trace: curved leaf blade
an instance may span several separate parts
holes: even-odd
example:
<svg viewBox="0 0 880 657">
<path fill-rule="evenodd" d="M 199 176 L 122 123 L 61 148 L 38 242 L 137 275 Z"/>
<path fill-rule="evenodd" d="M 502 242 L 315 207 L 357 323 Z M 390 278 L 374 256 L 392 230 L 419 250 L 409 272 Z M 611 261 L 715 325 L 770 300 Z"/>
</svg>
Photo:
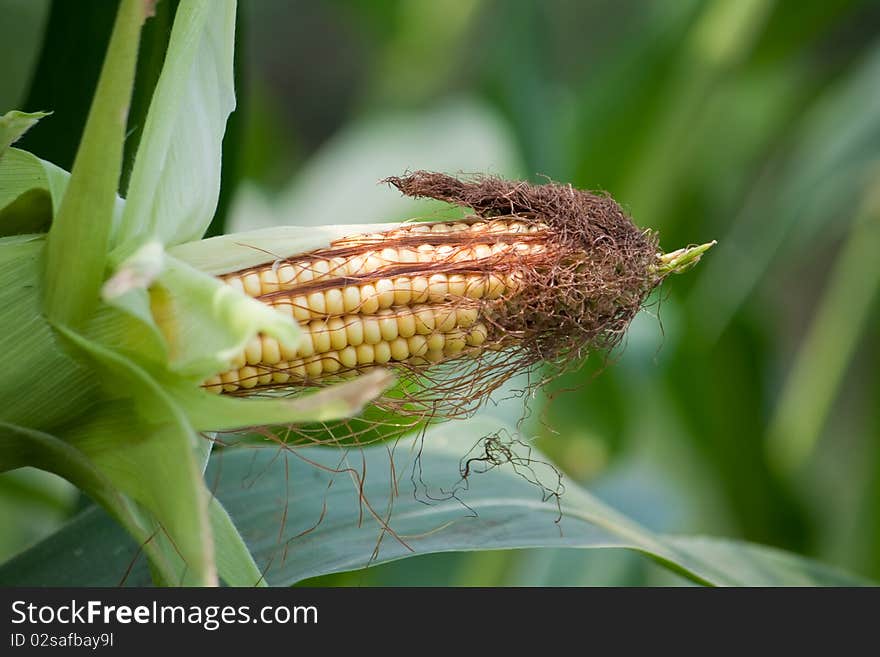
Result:
<svg viewBox="0 0 880 657">
<path fill-rule="evenodd" d="M 91 414 L 87 421 L 68 428 L 62 438 L 86 454 L 114 485 L 149 510 L 163 529 L 157 540 L 169 539 L 168 559 L 173 562 L 176 553 L 184 565 L 177 577 L 165 583 L 211 585 L 216 583 L 213 545 L 208 517 L 208 494 L 204 486 L 200 462 L 206 442 L 195 433 L 177 404 L 148 373 L 129 359 L 60 326 L 58 331 L 83 358 L 90 360 L 104 387 L 105 398 Z"/>
<path fill-rule="evenodd" d="M 655 535 L 601 503 L 584 490 L 570 485 L 561 500 L 562 518 L 557 524 L 559 510 L 552 500 L 542 500 L 540 489 L 509 468 L 501 467 L 469 478 L 469 489 L 458 489 L 458 499 L 429 500 L 422 486 L 417 498 L 411 477 L 414 454 L 422 453 L 417 480 L 429 484 L 433 497 L 458 480 L 461 460 L 483 433 L 497 430 L 499 423 L 450 423 L 428 430 L 424 442 L 402 441 L 394 447 L 397 490 L 392 498 L 388 445 L 348 451 L 313 447 L 294 451 L 232 449 L 216 452 L 207 476 L 253 554 L 255 562 L 272 585 L 291 584 L 309 577 L 435 552 L 538 547 L 621 548 L 640 552 L 698 583 L 727 586 L 863 585 L 873 583 L 797 556 L 769 548 L 728 540 Z M 80 516 L 55 535 L 0 568 L 0 584 L 107 585 L 125 565 L 136 547 L 114 558 L 110 576 L 91 567 L 83 580 L 54 563 L 50 573 L 44 572 L 45 553 L 64 560 L 78 548 L 105 556 L 107 549 L 91 537 L 105 535 L 109 519 L 93 512 Z M 352 473 L 367 472 L 362 489 L 351 481 Z M 539 453 L 531 453 L 535 467 L 543 460 Z"/>
<path fill-rule="evenodd" d="M 0 156 L 2 156 L 8 147 L 16 141 L 42 118 L 48 116 L 52 112 L 38 112 L 28 113 L 16 110 L 13 110 L 8 112 L 0 118 Z"/>
<path fill-rule="evenodd" d="M 133 85 L 140 33 L 146 17 L 147 4 L 140 0 L 124 0 L 120 6 L 98 84 L 68 185 L 49 232 L 46 268 L 45 309 L 52 321 L 74 326 L 82 322 L 97 305 L 105 268 L 116 197 L 121 172 L 127 113 Z"/>
<path fill-rule="evenodd" d="M 236 4 L 233 0 L 183 0 L 177 10 L 164 66 L 153 96 L 129 184 L 127 200 L 120 228 L 114 238 L 117 261 L 125 258 L 145 242 L 154 239 L 168 245 L 199 239 L 212 219 L 219 195 L 222 140 L 228 116 L 235 107 L 233 71 L 234 32 Z"/>
</svg>

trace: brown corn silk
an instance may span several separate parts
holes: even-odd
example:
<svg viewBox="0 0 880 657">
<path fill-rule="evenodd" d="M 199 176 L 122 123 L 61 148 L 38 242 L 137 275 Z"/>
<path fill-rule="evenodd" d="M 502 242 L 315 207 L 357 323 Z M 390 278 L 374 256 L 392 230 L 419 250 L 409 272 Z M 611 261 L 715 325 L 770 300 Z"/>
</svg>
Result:
<svg viewBox="0 0 880 657">
<path fill-rule="evenodd" d="M 230 370 L 205 382 L 208 390 L 238 395 L 283 390 L 292 392 L 331 384 L 378 365 L 395 368 L 401 383 L 376 404 L 393 427 L 383 433 L 403 431 L 427 418 L 468 414 L 513 375 L 529 371 L 539 383 L 577 365 L 593 350 L 607 351 L 616 346 L 651 290 L 659 283 L 657 241 L 651 232 L 637 228 L 612 198 L 554 184 L 536 185 L 484 176 L 468 180 L 422 171 L 386 180 L 408 196 L 433 198 L 472 209 L 474 214 L 454 222 L 410 223 L 385 233 L 354 235 L 331 243 L 329 247 L 223 276 L 224 280 L 300 321 L 306 334 L 301 345 L 281 345 L 264 335 L 255 339 Z"/>
</svg>

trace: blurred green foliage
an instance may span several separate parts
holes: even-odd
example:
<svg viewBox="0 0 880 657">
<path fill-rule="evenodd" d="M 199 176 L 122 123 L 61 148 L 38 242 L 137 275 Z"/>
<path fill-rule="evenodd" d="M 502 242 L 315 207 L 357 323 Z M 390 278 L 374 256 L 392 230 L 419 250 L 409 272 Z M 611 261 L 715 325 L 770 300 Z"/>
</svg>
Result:
<svg viewBox="0 0 880 657">
<path fill-rule="evenodd" d="M 224 201 L 213 232 L 281 221 L 295 223 L 389 220 L 439 208 L 403 202 L 374 181 L 407 168 L 482 171 L 561 181 L 610 192 L 642 226 L 657 229 L 665 249 L 717 239 L 719 244 L 694 271 L 668 282 L 634 324 L 622 350 L 563 378 L 531 409 L 527 429 L 567 475 L 652 529 L 665 532 L 719 534 L 782 547 L 876 578 L 880 576 L 880 364 L 877 291 L 880 263 L 880 5 L 870 0 L 719 0 L 666 2 L 593 0 L 308 1 L 265 0 L 240 3 L 238 107 L 224 150 Z M 81 49 L 55 35 L 66 4 L 2 0 L 3 22 L 4 75 L 0 109 L 55 110 L 20 145 L 63 166 L 70 166 L 114 12 L 96 5 L 63 23 Z M 630 554 L 539 551 L 428 556 L 317 581 L 336 584 L 669 584 L 674 578 Z M 55 483 L 39 486 L 28 475 L 0 478 L 0 504 L 33 511 L 5 516 L 0 558 L 18 551 L 71 513 L 75 503 Z M 162 33 L 144 39 L 138 84 L 155 78 Z M 131 122 L 133 152 L 142 97 L 136 95 Z M 174 8 L 162 0 L 159 19 Z"/>
</svg>

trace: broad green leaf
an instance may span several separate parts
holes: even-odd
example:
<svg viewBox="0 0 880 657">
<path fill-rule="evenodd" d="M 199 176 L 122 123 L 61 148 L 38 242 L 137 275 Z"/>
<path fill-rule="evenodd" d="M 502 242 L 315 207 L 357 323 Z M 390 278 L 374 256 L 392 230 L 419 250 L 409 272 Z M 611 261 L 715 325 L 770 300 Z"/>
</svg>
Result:
<svg viewBox="0 0 880 657">
<path fill-rule="evenodd" d="M 0 474 L 0 517 L 4 518 L 4 531 L 0 533 L 0 563 L 55 532 L 78 510 L 79 490 L 71 483 L 52 473 L 31 466 Z"/>
<path fill-rule="evenodd" d="M 81 451 L 64 441 L 49 434 L 0 422 L 0 471 L 31 465 L 62 476 L 88 494 L 104 508 L 117 523 L 117 531 L 122 532 L 123 528 L 142 545 L 145 553 L 153 559 L 158 572 L 169 582 L 175 582 L 176 572 L 167 562 L 162 548 L 171 554 L 173 562 L 177 561 L 176 554 L 170 551 L 167 542 L 162 537 L 155 539 L 156 525 L 95 466 Z"/>
<path fill-rule="evenodd" d="M 102 304 L 91 318 L 83 333 L 86 337 L 102 345 L 127 356 L 144 365 L 151 364 L 155 367 L 164 367 L 167 362 L 168 347 L 164 337 L 151 314 L 149 296 L 145 290 L 136 290 L 128 293 L 114 300 L 113 305 Z"/>
<path fill-rule="evenodd" d="M 0 586 L 10 586 L 18 582 L 38 582 L 47 586 L 83 585 L 88 586 L 101 582 L 109 586 L 151 586 L 151 578 L 142 550 L 121 527 L 99 507 L 92 506 L 79 514 L 51 538 L 38 543 L 0 567 Z M 216 499 L 212 499 L 210 511 L 213 532 L 217 540 L 216 550 L 218 571 L 225 584 L 232 586 L 265 586 L 265 581 L 228 515 Z"/>
<path fill-rule="evenodd" d="M 146 566 L 146 558 L 139 546 L 123 528 L 100 508 L 92 506 L 64 525 L 62 529 L 13 558 L 0 567 L 0 585 L 7 586 L 29 583 L 39 586 L 85 586 L 96 585 L 117 586 L 125 584 L 131 586 L 150 586 L 152 582 L 150 574 Z"/>
<path fill-rule="evenodd" d="M 211 221 L 218 200 L 221 168 L 221 146 L 227 118 L 235 106 L 233 75 L 234 30 L 236 3 L 232 0 L 183 0 L 177 10 L 164 66 L 153 96 L 129 183 L 126 207 L 120 229 L 114 238 L 115 260 L 123 259 L 147 241 L 157 240 L 167 246 L 200 238 Z"/>
<path fill-rule="evenodd" d="M 218 573 L 224 582 L 230 586 L 266 586 L 266 581 L 253 559 L 244 542 L 227 512 L 216 498 L 212 498 L 209 511 L 213 534 L 215 541 L 215 547 Z"/>
<path fill-rule="evenodd" d="M 713 573 L 713 579 L 726 585 L 757 586 L 830 586 L 834 587 L 849 586 L 878 586 L 875 582 L 810 559 L 803 558 L 775 548 L 734 540 L 703 536 L 665 536 L 664 540 L 676 549 L 686 560 L 701 564 L 705 573 Z"/>
<path fill-rule="evenodd" d="M 9 146 L 16 141 L 42 118 L 48 116 L 51 112 L 39 112 L 27 113 L 15 110 L 8 112 L 0 118 L 0 156 L 1 158 Z"/>
<path fill-rule="evenodd" d="M 70 177 L 67 171 L 26 151 L 11 147 L 0 160 L 0 237 L 8 235 L 44 232 L 48 231 L 54 213 L 59 208 Z M 114 203 L 113 220 L 114 225 L 119 223 L 124 205 L 124 200 L 117 196 Z"/>
<path fill-rule="evenodd" d="M 783 586 L 794 585 L 856 585 L 872 583 L 798 556 L 763 547 L 719 539 L 656 535 L 601 503 L 584 490 L 568 483 L 561 499 L 561 518 L 554 498 L 541 494 L 555 488 L 555 473 L 541 463 L 546 459 L 535 451 L 515 469 L 511 463 L 478 474 L 476 461 L 465 486 L 459 477 L 464 457 L 472 452 L 480 434 L 498 430 L 499 423 L 485 419 L 477 423 L 450 422 L 429 430 L 422 440 L 403 440 L 394 447 L 379 445 L 360 451 L 310 447 L 293 451 L 229 449 L 216 453 L 206 476 L 244 538 L 258 566 L 272 585 L 291 584 L 311 576 L 354 569 L 425 553 L 535 547 L 621 548 L 640 552 L 696 582 L 715 585 Z M 2 585 L 104 585 L 118 580 L 137 548 L 119 549 L 119 538 L 106 539 L 108 519 L 90 510 L 42 543 L 0 567 Z M 106 566 L 102 571 L 74 556 L 84 550 Z M 44 564 L 45 554 L 53 554 L 60 563 Z M 77 563 L 79 570 L 63 565 Z"/>
<path fill-rule="evenodd" d="M 97 385 L 93 376 L 63 350 L 42 311 L 40 289 L 45 256 L 45 236 L 0 237 L 0 347 L 5 355 L 4 377 L 0 378 L 0 421 L 52 433 L 54 428 L 73 422 L 94 403 Z"/>
<path fill-rule="evenodd" d="M 166 583 L 183 583 L 210 585 L 216 581 L 212 542 L 208 517 L 208 495 L 203 483 L 200 463 L 207 439 L 195 434 L 178 405 L 147 372 L 130 360 L 63 327 L 57 330 L 81 356 L 89 360 L 101 383 L 104 399 L 86 420 L 70 427 L 60 436 L 86 454 L 117 488 L 148 509 L 162 528 L 162 535 L 156 538 L 164 545 L 165 537 L 184 563 L 177 577 Z M 165 550 L 169 562 L 174 560 L 172 552 Z"/>
<path fill-rule="evenodd" d="M 97 305 L 99 288 L 103 280 L 116 197 L 121 169 L 127 114 L 134 78 L 140 31 L 146 16 L 147 4 L 141 0 L 124 0 L 120 5 L 104 64 L 65 195 L 55 216 L 49 234 L 46 268 L 46 286 L 45 309 L 51 320 L 73 326 L 80 324 Z"/>
<path fill-rule="evenodd" d="M 531 451 L 530 459 L 503 465 L 484 473 L 473 472 L 462 486 L 460 468 L 480 436 L 499 430 L 498 422 L 485 418 L 467 423 L 451 422 L 429 429 L 423 439 L 404 440 L 394 446 L 394 470 L 389 459 L 389 446 L 382 445 L 340 453 L 339 449 L 305 448 L 285 453 L 270 449 L 253 454 L 232 449 L 216 456 L 207 476 L 220 472 L 217 494 L 234 519 L 271 585 L 292 583 L 310 576 L 354 568 L 430 552 L 532 547 L 622 547 L 646 554 L 697 582 L 721 585 L 772 585 L 801 584 L 806 581 L 852 583 L 859 580 L 792 555 L 751 546 L 743 553 L 739 544 L 717 540 L 682 544 L 651 532 L 601 503 L 586 491 L 567 482 L 561 501 L 562 519 L 554 498 L 545 496 L 556 487 L 555 473 L 541 453 Z M 280 524 L 285 496 L 277 497 L 286 490 L 287 518 L 283 531 Z M 366 472 L 362 490 L 352 474 Z M 391 472 L 396 478 L 397 494 L 392 498 Z M 382 530 L 385 517 L 396 536 Z M 457 485 L 456 498 L 448 495 Z M 480 463 L 470 463 L 475 472 Z"/>
</svg>

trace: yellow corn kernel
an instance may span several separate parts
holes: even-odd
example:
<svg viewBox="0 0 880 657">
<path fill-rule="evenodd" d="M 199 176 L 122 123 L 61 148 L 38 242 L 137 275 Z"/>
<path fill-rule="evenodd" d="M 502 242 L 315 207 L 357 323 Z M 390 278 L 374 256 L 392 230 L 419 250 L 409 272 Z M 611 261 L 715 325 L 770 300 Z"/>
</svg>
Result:
<svg viewBox="0 0 880 657">
<path fill-rule="evenodd" d="M 244 275 L 242 282 L 244 292 L 250 296 L 254 297 L 259 296 L 261 289 L 259 275 L 253 271 Z"/>
<path fill-rule="evenodd" d="M 398 262 L 402 264 L 410 264 L 418 262 L 418 256 L 417 252 L 413 249 L 409 248 L 399 248 L 398 251 Z"/>
<path fill-rule="evenodd" d="M 256 386 L 259 373 L 255 367 L 249 366 L 245 366 L 239 370 L 239 376 L 238 383 L 240 387 L 247 389 L 252 388 Z"/>
<path fill-rule="evenodd" d="M 295 320 L 300 323 L 308 321 L 311 317 L 308 302 L 306 296 L 295 296 L 292 301 L 293 315 Z"/>
<path fill-rule="evenodd" d="M 272 378 L 271 382 L 277 384 L 282 384 L 286 383 L 290 380 L 289 363 L 285 362 L 280 362 L 278 366 L 272 373 Z"/>
<path fill-rule="evenodd" d="M 480 346 L 484 344 L 488 336 L 488 329 L 484 323 L 480 322 L 471 327 L 466 336 L 467 344 L 470 346 Z"/>
<path fill-rule="evenodd" d="M 367 314 L 374 314 L 379 308 L 379 302 L 375 287 L 371 284 L 365 284 L 360 287 L 360 312 Z"/>
<path fill-rule="evenodd" d="M 341 257 L 332 257 L 329 262 L 329 268 L 328 277 L 332 278 L 337 277 L 343 277 L 347 275 L 348 265 L 348 259 Z"/>
<path fill-rule="evenodd" d="M 444 354 L 443 350 L 433 350 L 429 349 L 424 356 L 425 361 L 432 363 L 438 363 L 444 359 Z"/>
<path fill-rule="evenodd" d="M 321 361 L 324 373 L 332 374 L 338 372 L 341 366 L 338 351 L 330 351 L 326 353 Z"/>
<path fill-rule="evenodd" d="M 278 267 L 277 277 L 280 289 L 288 289 L 295 284 L 296 271 L 290 263 L 283 263 Z"/>
<path fill-rule="evenodd" d="M 433 332 L 435 328 L 435 320 L 434 311 L 428 306 L 416 306 L 413 310 L 415 323 L 416 333 L 424 335 Z"/>
<path fill-rule="evenodd" d="M 415 335 L 407 340 L 411 356 L 423 356 L 428 350 L 427 340 L 426 340 L 425 336 L 419 335 Z"/>
<path fill-rule="evenodd" d="M 491 312 L 492 302 L 520 291 L 526 283 L 520 260 L 547 249 L 539 234 L 548 228 L 524 220 L 497 220 L 408 224 L 388 233 L 355 235 L 332 243 L 330 249 L 223 276 L 225 283 L 253 297 L 271 296 L 264 301 L 303 326 L 303 334 L 298 345 L 283 344 L 268 336 L 254 337 L 231 363 L 230 370 L 206 379 L 203 387 L 214 392 L 230 392 L 262 385 L 298 384 L 329 374 L 355 372 L 359 367 L 390 362 L 427 363 L 455 357 L 469 347 L 485 348 L 490 331 L 480 319 L 484 312 Z M 332 254 L 337 247 L 359 251 L 345 256 Z M 406 245 L 388 246 L 388 239 L 409 239 Z M 448 238 L 466 232 L 455 244 Z M 393 270 L 405 264 L 402 275 Z M 461 274 L 454 269 L 461 262 Z"/>
<path fill-rule="evenodd" d="M 344 299 L 342 289 L 338 288 L 335 288 L 324 291 L 325 304 L 325 308 L 328 315 L 342 315 L 345 311 Z"/>
<path fill-rule="evenodd" d="M 408 341 L 403 338 L 397 338 L 390 342 L 389 348 L 390 348 L 392 359 L 396 361 L 405 361 L 410 355 Z"/>
<path fill-rule="evenodd" d="M 428 301 L 434 303 L 440 303 L 446 300 L 446 298 L 449 293 L 449 286 L 447 276 L 444 274 L 432 274 L 428 280 Z"/>
<path fill-rule="evenodd" d="M 259 273 L 261 290 L 261 294 L 268 294 L 279 290 L 279 284 L 277 272 L 274 266 L 263 269 Z"/>
<path fill-rule="evenodd" d="M 504 292 L 504 280 L 499 275 L 493 274 L 489 274 L 487 278 L 485 297 L 488 299 L 492 300 L 500 298 Z"/>
<path fill-rule="evenodd" d="M 351 257 L 347 265 L 347 276 L 359 276 L 363 275 L 367 272 L 366 265 L 367 254 L 359 254 Z"/>
<path fill-rule="evenodd" d="M 240 367 L 223 373 L 220 376 L 223 383 L 223 390 L 227 392 L 233 392 L 239 388 L 238 382 L 240 378 L 239 371 L 240 373 Z"/>
<path fill-rule="evenodd" d="M 352 346 L 346 346 L 346 347 L 338 351 L 339 359 L 341 366 L 347 369 L 352 369 L 358 366 L 358 358 L 356 348 Z"/>
<path fill-rule="evenodd" d="M 381 331 L 378 320 L 375 316 L 365 316 L 361 319 L 363 326 L 364 341 L 368 344 L 375 345 L 382 341 Z"/>
<path fill-rule="evenodd" d="M 259 375 L 257 378 L 257 385 L 267 385 L 272 382 L 272 369 L 261 367 L 258 370 Z"/>
<path fill-rule="evenodd" d="M 311 263 L 312 282 L 326 278 L 328 276 L 330 269 L 330 263 L 326 260 L 316 260 Z"/>
<path fill-rule="evenodd" d="M 293 306 L 292 301 L 288 298 L 282 298 L 274 300 L 271 304 L 276 311 L 289 317 L 293 317 Z"/>
<path fill-rule="evenodd" d="M 475 324 L 478 318 L 478 308 L 475 306 L 457 306 L 455 309 L 457 327 L 468 328 Z"/>
<path fill-rule="evenodd" d="M 359 365 L 369 365 L 375 363 L 375 355 L 373 346 L 369 344 L 362 344 L 356 347 L 357 357 L 357 361 Z"/>
<path fill-rule="evenodd" d="M 381 364 L 387 363 L 391 358 L 391 353 L 389 344 L 386 342 L 380 342 L 374 346 L 374 354 L 375 362 Z"/>
<path fill-rule="evenodd" d="M 423 303 L 428 301 L 429 291 L 428 278 L 424 276 L 416 276 L 411 279 L 411 286 L 412 292 L 411 299 L 412 303 Z"/>
<path fill-rule="evenodd" d="M 320 354 L 330 350 L 331 346 L 330 334 L 327 328 L 326 322 L 319 320 L 315 320 L 309 323 L 309 331 L 311 334 L 315 353 Z"/>
<path fill-rule="evenodd" d="M 203 384 L 206 389 L 211 392 L 218 392 L 222 391 L 223 387 L 223 382 L 220 375 L 216 375 L 207 379 Z"/>
<path fill-rule="evenodd" d="M 383 265 L 382 260 L 374 253 L 370 253 L 365 259 L 363 266 L 364 272 L 369 273 L 377 272 Z"/>
<path fill-rule="evenodd" d="M 437 351 L 442 352 L 444 346 L 445 338 L 444 334 L 440 333 L 432 333 L 426 337 L 427 346 L 429 351 Z"/>
<path fill-rule="evenodd" d="M 409 277 L 399 277 L 394 280 L 393 305 L 402 306 L 409 304 L 412 298 L 412 285 Z"/>
<path fill-rule="evenodd" d="M 360 290 L 357 286 L 348 286 L 342 290 L 343 296 L 343 301 L 344 311 L 348 313 L 358 312 L 361 301 Z"/>
<path fill-rule="evenodd" d="M 436 247 L 436 259 L 439 261 L 448 261 L 455 252 L 455 248 L 451 245 L 443 244 Z"/>
<path fill-rule="evenodd" d="M 363 322 L 357 316 L 351 315 L 345 315 L 344 320 L 348 345 L 349 344 L 356 347 L 362 344 L 364 340 Z"/>
<path fill-rule="evenodd" d="M 286 370 L 290 376 L 291 380 L 302 381 L 308 378 L 305 366 L 302 360 L 289 364 Z"/>
<path fill-rule="evenodd" d="M 280 346 L 278 340 L 270 336 L 262 336 L 262 343 L 261 347 L 262 353 L 262 357 L 260 363 L 265 364 L 276 364 L 282 361 Z"/>
<path fill-rule="evenodd" d="M 306 378 L 313 380 L 319 379 L 323 371 L 322 356 L 315 356 L 304 363 L 306 375 Z"/>
<path fill-rule="evenodd" d="M 455 308 L 450 306 L 439 306 L 434 310 L 435 324 L 435 330 L 442 332 L 446 332 L 450 331 L 455 327 L 457 315 Z"/>
<path fill-rule="evenodd" d="M 390 342 L 398 337 L 398 318 L 390 311 L 387 310 L 382 312 L 382 314 L 378 315 L 378 322 L 381 336 L 383 340 Z"/>
<path fill-rule="evenodd" d="M 466 345 L 466 336 L 465 332 L 459 329 L 447 333 L 443 349 L 444 356 L 453 356 L 462 352 Z"/>
<path fill-rule="evenodd" d="M 327 312 L 326 308 L 325 297 L 322 292 L 315 292 L 307 296 L 307 303 L 311 317 L 316 318 L 326 316 Z"/>
<path fill-rule="evenodd" d="M 295 281 L 297 285 L 300 285 L 311 282 L 313 278 L 313 271 L 312 267 L 313 263 L 310 261 L 299 263 L 296 267 Z"/>
<path fill-rule="evenodd" d="M 376 291 L 376 295 L 379 308 L 382 309 L 391 307 L 395 301 L 395 296 L 394 281 L 390 279 L 384 278 L 376 281 L 374 285 Z"/>
<path fill-rule="evenodd" d="M 466 283 L 465 296 L 471 299 L 481 299 L 485 297 L 486 287 L 486 278 L 481 275 L 469 277 Z"/>
<path fill-rule="evenodd" d="M 327 330 L 329 334 L 331 348 L 335 350 L 340 350 L 345 348 L 348 344 L 347 332 L 344 319 L 340 317 L 332 317 L 327 322 Z"/>
<path fill-rule="evenodd" d="M 245 360 L 250 365 L 254 365 L 259 364 L 262 360 L 262 342 L 258 335 L 249 340 L 245 348 Z"/>
<path fill-rule="evenodd" d="M 397 322 L 397 332 L 400 337 L 404 338 L 408 338 L 416 333 L 416 322 L 415 315 L 411 312 L 407 310 L 406 312 L 399 313 L 396 318 Z"/>
<path fill-rule="evenodd" d="M 473 247 L 474 260 L 481 260 L 486 259 L 491 257 L 492 253 L 491 247 L 487 244 L 478 244 Z"/>
<path fill-rule="evenodd" d="M 460 298 L 466 296 L 467 285 L 465 276 L 461 274 L 450 274 L 448 277 L 448 293 L 451 298 Z"/>
</svg>

